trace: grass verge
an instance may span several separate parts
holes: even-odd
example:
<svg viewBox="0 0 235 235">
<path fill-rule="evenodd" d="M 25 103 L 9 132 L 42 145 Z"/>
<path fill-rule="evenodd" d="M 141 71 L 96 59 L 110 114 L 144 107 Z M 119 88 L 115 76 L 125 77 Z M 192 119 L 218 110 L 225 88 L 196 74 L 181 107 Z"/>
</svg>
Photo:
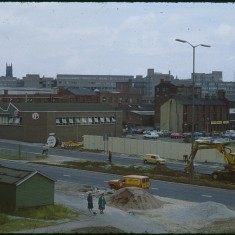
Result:
<svg viewBox="0 0 235 235">
<path fill-rule="evenodd" d="M 37 154 L 33 154 L 30 156 L 20 156 L 4 155 L 0 155 L 1 160 L 2 159 L 11 160 L 40 160 L 48 158 L 48 156 L 47 155 Z"/>
<path fill-rule="evenodd" d="M 45 227 L 53 225 L 59 224 L 61 219 L 67 219 L 71 220 L 74 219 L 78 219 L 79 215 L 76 213 L 61 205 L 50 205 L 48 206 L 44 206 L 33 208 L 29 208 L 19 209 L 15 211 L 5 212 L 5 214 L 0 214 L 0 233 L 12 232 L 24 230 L 33 229 L 41 227 Z"/>
</svg>

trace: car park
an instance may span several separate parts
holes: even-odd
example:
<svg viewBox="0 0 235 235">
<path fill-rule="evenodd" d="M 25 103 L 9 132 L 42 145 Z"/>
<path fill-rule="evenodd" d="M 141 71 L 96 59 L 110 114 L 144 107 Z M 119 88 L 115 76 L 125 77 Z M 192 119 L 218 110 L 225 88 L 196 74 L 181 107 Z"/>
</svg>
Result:
<svg viewBox="0 0 235 235">
<path fill-rule="evenodd" d="M 166 160 L 162 158 L 157 154 L 145 154 L 143 158 L 144 163 L 157 164 L 165 164 L 166 162 Z"/>
</svg>

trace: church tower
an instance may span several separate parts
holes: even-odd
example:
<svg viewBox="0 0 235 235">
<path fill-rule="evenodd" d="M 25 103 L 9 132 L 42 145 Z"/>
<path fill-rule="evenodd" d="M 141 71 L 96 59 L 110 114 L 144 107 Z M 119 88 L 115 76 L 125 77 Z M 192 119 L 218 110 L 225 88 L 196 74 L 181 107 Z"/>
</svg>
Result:
<svg viewBox="0 0 235 235">
<path fill-rule="evenodd" d="M 6 77 L 13 77 L 12 63 L 11 65 L 7 65 L 6 63 Z"/>
</svg>

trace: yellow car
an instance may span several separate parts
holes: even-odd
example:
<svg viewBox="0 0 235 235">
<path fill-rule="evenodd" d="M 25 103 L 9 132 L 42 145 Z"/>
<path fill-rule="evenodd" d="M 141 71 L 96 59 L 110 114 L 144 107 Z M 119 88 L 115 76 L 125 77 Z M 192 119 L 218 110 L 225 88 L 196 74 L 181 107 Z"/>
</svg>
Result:
<svg viewBox="0 0 235 235">
<path fill-rule="evenodd" d="M 165 164 L 166 162 L 167 161 L 159 156 L 160 155 L 154 154 L 145 154 L 143 158 L 144 163 L 159 164 Z"/>
</svg>

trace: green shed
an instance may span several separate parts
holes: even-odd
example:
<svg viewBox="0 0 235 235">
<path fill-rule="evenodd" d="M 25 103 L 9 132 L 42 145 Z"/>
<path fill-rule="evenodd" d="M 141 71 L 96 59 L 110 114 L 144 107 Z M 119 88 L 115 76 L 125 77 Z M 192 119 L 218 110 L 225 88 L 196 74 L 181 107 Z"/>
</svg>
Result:
<svg viewBox="0 0 235 235">
<path fill-rule="evenodd" d="M 16 169 L 5 167 L 0 165 L 0 207 L 7 207 L 12 209 L 25 208 L 46 205 L 50 205 L 54 204 L 55 180 L 39 172 L 35 171 L 31 171 Z"/>
</svg>

